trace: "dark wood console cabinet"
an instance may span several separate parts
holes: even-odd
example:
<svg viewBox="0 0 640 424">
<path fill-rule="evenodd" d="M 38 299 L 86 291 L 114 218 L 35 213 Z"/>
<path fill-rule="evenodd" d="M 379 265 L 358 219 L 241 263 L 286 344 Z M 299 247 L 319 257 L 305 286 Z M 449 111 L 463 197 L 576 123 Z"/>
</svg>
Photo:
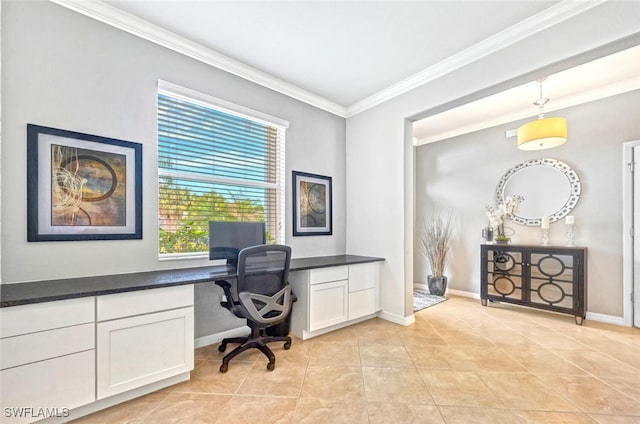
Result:
<svg viewBox="0 0 640 424">
<path fill-rule="evenodd" d="M 538 246 L 514 245 L 486 245 L 481 245 L 481 301 L 483 306 L 487 306 L 487 300 L 509 303 L 574 315 L 576 324 L 581 325 L 585 315 L 587 267 L 587 248 L 578 247 Z"/>
</svg>

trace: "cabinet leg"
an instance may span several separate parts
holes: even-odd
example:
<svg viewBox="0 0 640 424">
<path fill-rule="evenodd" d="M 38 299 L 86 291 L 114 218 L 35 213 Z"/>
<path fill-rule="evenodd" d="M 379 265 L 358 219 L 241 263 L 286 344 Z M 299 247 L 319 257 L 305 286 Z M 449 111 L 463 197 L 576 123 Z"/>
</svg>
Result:
<svg viewBox="0 0 640 424">
<path fill-rule="evenodd" d="M 481 299 L 481 302 L 482 306 L 487 306 L 487 299 Z"/>
<path fill-rule="evenodd" d="M 583 323 L 584 318 L 580 316 L 575 316 L 575 321 L 576 325 L 582 325 Z"/>
</svg>

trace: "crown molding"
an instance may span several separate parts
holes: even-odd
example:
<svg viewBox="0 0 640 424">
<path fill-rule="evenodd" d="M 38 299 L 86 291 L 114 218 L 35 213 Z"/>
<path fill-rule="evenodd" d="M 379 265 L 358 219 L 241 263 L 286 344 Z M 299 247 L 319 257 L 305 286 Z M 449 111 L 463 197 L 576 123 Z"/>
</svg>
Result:
<svg viewBox="0 0 640 424">
<path fill-rule="evenodd" d="M 609 0 L 577 1 L 565 0 L 476 44 L 453 55 L 446 59 L 347 107 L 341 105 L 231 58 L 98 0 L 48 0 L 54 3 L 117 28 L 144 39 L 255 83 L 341 117 L 348 118 L 380 104 L 492 54 L 504 48 L 593 8 Z"/>
<path fill-rule="evenodd" d="M 583 13 L 609 0 L 581 1 L 565 0 L 557 4 L 463 50 L 434 65 L 427 68 L 407 78 L 347 107 L 346 117 L 348 118 L 389 100 L 483 58 L 573 17 Z"/>
<path fill-rule="evenodd" d="M 298 100 L 339 116 L 346 117 L 346 111 L 345 107 L 245 64 L 151 23 L 98 0 L 48 0 L 54 3 L 154 43 L 250 81 Z"/>
</svg>

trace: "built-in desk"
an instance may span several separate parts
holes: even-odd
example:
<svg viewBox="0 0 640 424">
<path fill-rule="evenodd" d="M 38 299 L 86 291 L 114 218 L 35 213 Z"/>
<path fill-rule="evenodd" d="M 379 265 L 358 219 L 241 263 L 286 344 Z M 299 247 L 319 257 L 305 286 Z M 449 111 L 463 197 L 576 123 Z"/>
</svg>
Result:
<svg viewBox="0 0 640 424">
<path fill-rule="evenodd" d="M 64 422 L 188 379 L 193 368 L 194 328 L 194 284 L 236 278 L 236 268 L 224 265 L 215 266 L 6 284 L 0 285 L 0 374 L 2 398 L 0 402 L 2 411 L 28 411 L 21 417 L 4 415 L 4 420 L 11 423 L 36 421 L 44 417 L 41 413 L 58 415 L 50 422 Z M 292 332 L 303 339 L 374 315 L 377 310 L 377 263 L 381 258 L 346 255 L 293 259 L 291 263 L 290 281 L 298 298 L 292 317 Z"/>
<path fill-rule="evenodd" d="M 195 284 L 235 278 L 236 274 L 235 267 L 224 265 L 178 269 L 133 273 L 85 277 L 18 283 L 0 284 L 0 308 L 83 297 L 98 296 L 182 285 Z M 381 258 L 355 255 L 335 255 L 292 259 L 290 267 L 291 272 L 322 268 L 333 267 L 375 262 L 385 260 Z"/>
</svg>

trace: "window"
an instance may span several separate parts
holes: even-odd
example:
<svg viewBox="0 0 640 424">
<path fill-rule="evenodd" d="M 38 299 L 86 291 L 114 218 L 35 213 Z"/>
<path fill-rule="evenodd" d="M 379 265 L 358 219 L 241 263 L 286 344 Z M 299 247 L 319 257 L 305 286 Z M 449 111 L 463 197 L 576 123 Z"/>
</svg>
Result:
<svg viewBox="0 0 640 424">
<path fill-rule="evenodd" d="M 265 221 L 267 242 L 284 243 L 284 151 L 287 122 L 168 83 L 160 81 L 158 95 L 159 240 L 159 256 L 172 258 L 202 256 L 208 252 L 208 221 Z"/>
</svg>

